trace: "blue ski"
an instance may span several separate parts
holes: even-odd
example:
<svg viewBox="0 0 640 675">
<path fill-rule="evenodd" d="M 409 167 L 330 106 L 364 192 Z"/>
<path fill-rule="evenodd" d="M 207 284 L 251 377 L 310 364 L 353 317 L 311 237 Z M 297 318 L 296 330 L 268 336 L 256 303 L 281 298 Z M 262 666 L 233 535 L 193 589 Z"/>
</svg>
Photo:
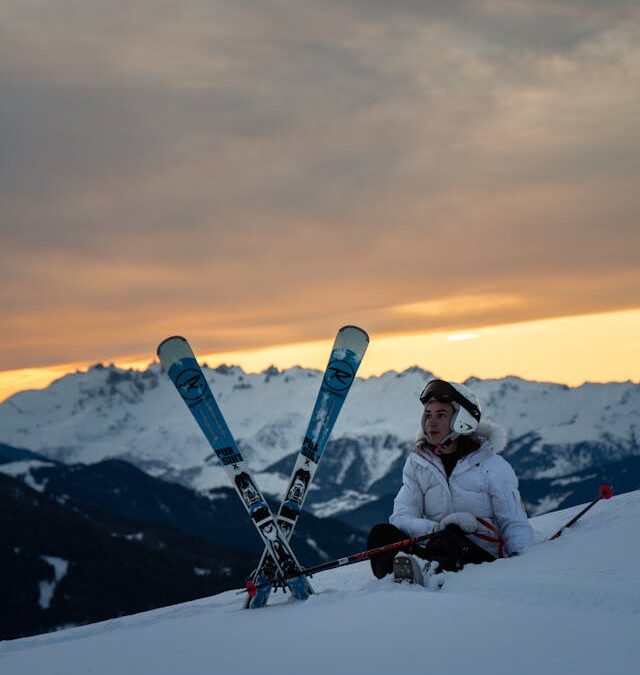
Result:
<svg viewBox="0 0 640 675">
<path fill-rule="evenodd" d="M 186 339 L 177 335 L 166 339 L 158 346 L 158 355 L 161 363 L 197 422 L 230 479 L 265 545 L 266 550 L 271 557 L 275 571 L 274 576 L 276 580 L 286 580 L 286 584 L 295 597 L 304 600 L 313 592 L 305 575 L 295 575 L 301 568 L 284 535 L 280 531 L 267 503 L 253 479 L 237 444 L 215 399 L 200 367 Z"/>
<path fill-rule="evenodd" d="M 338 331 L 305 435 L 276 519 L 279 530 L 288 541 L 300 515 L 303 504 L 324 451 L 329 437 L 348 394 L 368 345 L 369 339 L 366 331 L 354 326 L 345 326 Z M 245 607 L 258 608 L 266 605 L 272 589 L 271 581 L 276 577 L 273 565 L 265 550 L 258 566 L 252 576 L 252 581 L 255 585 L 255 595 L 248 598 Z"/>
</svg>

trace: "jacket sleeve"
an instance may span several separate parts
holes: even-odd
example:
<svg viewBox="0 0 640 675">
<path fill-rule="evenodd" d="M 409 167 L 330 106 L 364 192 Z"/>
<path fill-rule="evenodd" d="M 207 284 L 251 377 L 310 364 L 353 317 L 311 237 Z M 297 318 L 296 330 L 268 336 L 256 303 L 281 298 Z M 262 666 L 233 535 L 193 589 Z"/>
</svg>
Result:
<svg viewBox="0 0 640 675">
<path fill-rule="evenodd" d="M 403 471 L 403 483 L 394 501 L 394 509 L 389 519 L 390 523 L 404 532 L 411 537 L 421 536 L 432 532 L 437 522 L 422 517 L 423 513 L 424 494 L 418 483 L 415 473 L 415 466 L 409 457 L 405 463 Z"/>
<path fill-rule="evenodd" d="M 499 531 L 505 542 L 505 548 L 508 555 L 524 552 L 533 542 L 534 537 L 533 530 L 526 515 L 518 488 L 518 480 L 510 464 L 502 457 L 496 456 L 489 475 L 489 489 L 493 511 Z"/>
</svg>

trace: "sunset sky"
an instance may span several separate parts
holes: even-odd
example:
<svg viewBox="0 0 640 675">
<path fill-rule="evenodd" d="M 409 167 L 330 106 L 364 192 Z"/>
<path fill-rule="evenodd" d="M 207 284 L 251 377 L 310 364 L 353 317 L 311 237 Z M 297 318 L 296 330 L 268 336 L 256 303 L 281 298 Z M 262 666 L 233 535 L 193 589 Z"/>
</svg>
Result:
<svg viewBox="0 0 640 675">
<path fill-rule="evenodd" d="M 373 339 L 362 374 L 419 365 L 448 378 L 519 376 L 570 383 L 640 378 L 640 2 L 628 0 L 209 0 L 0 0 L 0 398 L 96 362 L 143 366 L 153 359 L 157 343 L 169 334 L 184 334 L 204 359 L 237 363 L 250 370 L 298 364 L 321 367 L 337 328 L 350 322 L 364 327 Z"/>
</svg>

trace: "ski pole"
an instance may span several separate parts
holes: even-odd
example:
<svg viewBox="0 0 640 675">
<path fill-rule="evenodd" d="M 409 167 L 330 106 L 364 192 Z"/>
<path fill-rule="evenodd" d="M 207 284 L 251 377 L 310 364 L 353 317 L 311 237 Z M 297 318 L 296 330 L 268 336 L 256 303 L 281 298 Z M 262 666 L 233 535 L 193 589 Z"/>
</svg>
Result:
<svg viewBox="0 0 640 675">
<path fill-rule="evenodd" d="M 613 495 L 613 491 L 612 486 L 604 484 L 599 487 L 598 493 L 598 497 L 591 502 L 572 518 L 554 534 L 550 537 L 549 541 L 553 540 L 559 537 L 565 529 L 569 528 L 576 522 L 591 508 L 602 499 L 606 500 L 611 498 Z"/>
<path fill-rule="evenodd" d="M 378 555 L 407 547 L 425 540 L 431 537 L 433 533 L 429 533 L 412 538 L 409 538 L 373 549 L 364 551 L 323 563 L 297 571 L 295 575 L 301 575 L 310 576 L 316 573 L 359 562 L 374 557 Z M 258 585 L 249 580 L 246 586 L 246 591 L 241 591 L 241 593 L 247 592 L 250 596 L 255 593 L 262 584 Z"/>
</svg>

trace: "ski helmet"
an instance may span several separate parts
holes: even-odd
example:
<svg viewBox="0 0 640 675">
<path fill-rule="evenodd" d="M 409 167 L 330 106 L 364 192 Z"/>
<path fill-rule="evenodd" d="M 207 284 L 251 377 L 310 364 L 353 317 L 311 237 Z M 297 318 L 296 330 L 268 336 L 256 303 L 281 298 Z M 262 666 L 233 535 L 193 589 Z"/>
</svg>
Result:
<svg viewBox="0 0 640 675">
<path fill-rule="evenodd" d="M 466 435 L 473 434 L 477 429 L 481 415 L 481 409 L 479 399 L 469 388 L 464 385 L 437 379 L 433 379 L 427 383 L 420 396 L 421 403 L 426 407 L 429 402 L 433 400 L 451 404 L 454 408 L 454 413 L 451 419 L 450 428 L 453 433 L 460 435 Z"/>
</svg>

